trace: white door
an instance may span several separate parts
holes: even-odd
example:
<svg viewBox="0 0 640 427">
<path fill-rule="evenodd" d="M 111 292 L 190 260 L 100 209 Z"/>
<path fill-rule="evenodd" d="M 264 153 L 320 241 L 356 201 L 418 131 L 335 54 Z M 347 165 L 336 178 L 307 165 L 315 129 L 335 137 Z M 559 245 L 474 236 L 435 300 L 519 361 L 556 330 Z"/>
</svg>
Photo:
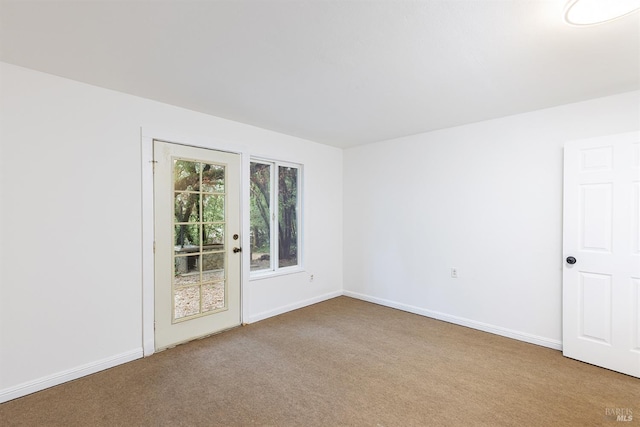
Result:
<svg viewBox="0 0 640 427">
<path fill-rule="evenodd" d="M 154 140 L 155 288 L 155 346 L 158 350 L 240 325 L 240 256 L 239 249 L 240 155 L 174 144 Z"/>
<path fill-rule="evenodd" d="M 566 143 L 564 152 L 563 277 L 563 352 L 566 356 L 640 378 L 640 134 L 628 133 Z"/>
</svg>

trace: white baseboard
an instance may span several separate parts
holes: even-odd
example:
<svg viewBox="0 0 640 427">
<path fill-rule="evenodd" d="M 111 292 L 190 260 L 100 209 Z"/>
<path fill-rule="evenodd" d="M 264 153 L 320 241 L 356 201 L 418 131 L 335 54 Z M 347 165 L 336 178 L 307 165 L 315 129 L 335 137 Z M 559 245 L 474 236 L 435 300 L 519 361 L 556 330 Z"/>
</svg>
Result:
<svg viewBox="0 0 640 427">
<path fill-rule="evenodd" d="M 522 332 L 480 322 L 431 310 L 392 301 L 350 291 L 344 291 L 343 295 L 350 297 L 385 306 L 420 315 L 475 329 L 510 338 L 533 344 L 542 346 L 557 350 L 562 350 L 562 342 Z"/>
<path fill-rule="evenodd" d="M 20 384 L 19 385 L 0 390 L 0 403 L 6 402 L 17 398 L 85 376 L 128 362 L 138 359 L 143 357 L 143 349 L 137 349 L 124 353 L 90 363 L 61 372 Z"/>
<path fill-rule="evenodd" d="M 274 309 L 251 315 L 246 323 L 252 323 L 294 310 L 310 305 L 314 304 L 343 295 L 343 292 L 340 290 L 321 295 L 308 299 Z"/>
</svg>

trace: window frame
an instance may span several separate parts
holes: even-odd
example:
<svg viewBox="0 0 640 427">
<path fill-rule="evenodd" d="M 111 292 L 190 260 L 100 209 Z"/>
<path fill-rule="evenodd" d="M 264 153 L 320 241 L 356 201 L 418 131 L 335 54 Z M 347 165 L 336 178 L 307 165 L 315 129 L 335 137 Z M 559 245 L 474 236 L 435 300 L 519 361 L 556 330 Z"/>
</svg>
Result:
<svg viewBox="0 0 640 427">
<path fill-rule="evenodd" d="M 296 273 L 304 271 L 303 262 L 303 177 L 303 164 L 251 156 L 249 160 L 249 165 L 256 163 L 270 165 L 270 229 L 269 236 L 270 240 L 269 245 L 270 250 L 269 255 L 269 268 L 258 270 L 252 270 L 249 265 L 249 280 L 257 280 L 282 275 Z M 293 168 L 297 170 L 296 228 L 297 227 L 296 245 L 297 251 L 297 264 L 291 266 L 279 267 L 279 193 L 279 167 Z M 251 176 L 249 173 L 249 186 L 251 186 Z M 251 219 L 249 216 L 249 227 L 251 230 Z M 250 250 L 249 263 L 251 263 L 251 248 Z M 251 198 L 251 193 L 249 190 L 249 198 Z"/>
</svg>

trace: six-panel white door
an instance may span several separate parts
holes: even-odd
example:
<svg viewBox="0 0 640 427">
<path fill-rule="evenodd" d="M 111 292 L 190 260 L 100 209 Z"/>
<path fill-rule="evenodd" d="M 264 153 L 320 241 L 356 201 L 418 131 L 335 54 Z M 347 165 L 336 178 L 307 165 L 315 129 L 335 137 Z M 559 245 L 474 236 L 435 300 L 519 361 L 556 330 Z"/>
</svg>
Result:
<svg viewBox="0 0 640 427">
<path fill-rule="evenodd" d="M 640 137 L 637 132 L 570 142 L 565 145 L 564 156 L 563 271 L 563 352 L 565 356 L 634 376 L 640 377 Z"/>
<path fill-rule="evenodd" d="M 158 350 L 240 325 L 240 256 L 239 249 L 240 156 L 236 154 L 204 149 L 158 141 L 154 141 L 154 154 L 155 170 L 154 175 L 155 291 L 155 346 Z"/>
</svg>

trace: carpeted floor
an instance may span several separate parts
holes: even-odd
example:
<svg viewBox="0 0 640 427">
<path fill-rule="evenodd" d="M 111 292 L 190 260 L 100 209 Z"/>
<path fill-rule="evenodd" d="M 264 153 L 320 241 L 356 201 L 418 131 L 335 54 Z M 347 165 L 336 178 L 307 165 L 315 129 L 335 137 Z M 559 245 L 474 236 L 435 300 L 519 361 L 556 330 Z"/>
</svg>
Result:
<svg viewBox="0 0 640 427">
<path fill-rule="evenodd" d="M 324 426 L 614 426 L 640 424 L 640 380 L 563 357 L 560 352 L 345 297 L 339 297 L 328 301 L 184 345 L 99 373 L 0 405 L 0 426 L 6 426 Z M 616 408 L 632 416 L 632 421 L 620 424 L 616 419 Z"/>
</svg>

